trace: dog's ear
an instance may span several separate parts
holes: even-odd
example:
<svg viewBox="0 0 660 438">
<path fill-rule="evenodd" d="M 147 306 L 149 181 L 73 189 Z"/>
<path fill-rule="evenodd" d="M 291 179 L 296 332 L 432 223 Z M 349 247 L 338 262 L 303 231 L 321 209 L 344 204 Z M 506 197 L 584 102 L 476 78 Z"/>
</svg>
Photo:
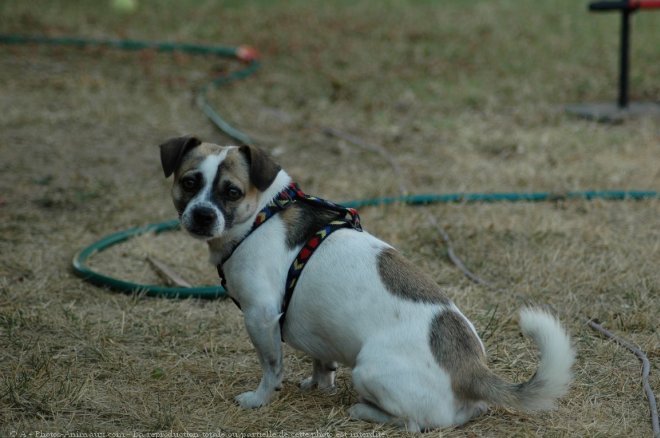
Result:
<svg viewBox="0 0 660 438">
<path fill-rule="evenodd" d="M 170 176 L 179 166 L 183 157 L 188 151 L 201 144 L 200 140 L 193 136 L 184 136 L 182 137 L 173 138 L 160 145 L 160 154 L 162 167 L 166 178 Z"/>
<path fill-rule="evenodd" d="M 246 157 L 249 167 L 249 175 L 251 183 L 260 191 L 264 191 L 272 184 L 281 168 L 281 167 L 274 162 L 270 156 L 260 149 L 250 146 L 240 146 L 239 151 Z"/>
</svg>

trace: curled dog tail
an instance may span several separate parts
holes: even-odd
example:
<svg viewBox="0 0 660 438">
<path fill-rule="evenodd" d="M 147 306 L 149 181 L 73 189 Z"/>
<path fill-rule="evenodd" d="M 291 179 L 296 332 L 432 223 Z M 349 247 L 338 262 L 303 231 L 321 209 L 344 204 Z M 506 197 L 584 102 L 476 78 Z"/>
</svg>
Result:
<svg viewBox="0 0 660 438">
<path fill-rule="evenodd" d="M 478 398 L 496 405 L 506 406 L 525 411 L 545 410 L 552 409 L 555 401 L 566 393 L 572 378 L 571 368 L 575 358 L 575 352 L 571 345 L 570 338 L 557 319 L 546 312 L 538 309 L 525 308 L 520 311 L 520 327 L 523 334 L 533 339 L 540 351 L 540 363 L 533 377 L 529 380 L 520 384 L 513 384 L 505 381 L 487 369 L 483 370 L 485 374 L 480 382 L 476 382 L 472 389 Z"/>
</svg>

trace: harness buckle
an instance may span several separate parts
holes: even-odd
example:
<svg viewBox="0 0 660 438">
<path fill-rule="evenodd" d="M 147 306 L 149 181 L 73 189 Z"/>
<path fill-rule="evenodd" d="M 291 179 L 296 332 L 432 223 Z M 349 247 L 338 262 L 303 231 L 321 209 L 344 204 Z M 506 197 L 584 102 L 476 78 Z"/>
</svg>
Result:
<svg viewBox="0 0 660 438">
<path fill-rule="evenodd" d="M 273 202 L 275 206 L 282 210 L 288 207 L 291 202 L 292 204 L 293 200 L 293 199 L 287 197 L 287 198 L 282 197 L 282 198 L 279 197 L 275 199 L 274 198 Z"/>
</svg>

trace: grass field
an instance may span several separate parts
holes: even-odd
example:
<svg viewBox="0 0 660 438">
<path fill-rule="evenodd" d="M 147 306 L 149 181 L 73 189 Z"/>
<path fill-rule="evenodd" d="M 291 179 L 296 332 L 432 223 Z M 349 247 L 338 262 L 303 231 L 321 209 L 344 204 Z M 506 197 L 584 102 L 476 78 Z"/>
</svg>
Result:
<svg viewBox="0 0 660 438">
<path fill-rule="evenodd" d="M 412 193 L 475 191 L 557 191 L 600 189 L 660 189 L 660 123 L 646 118 L 609 126 L 572 118 L 561 110 L 566 103 L 615 100 L 618 24 L 617 14 L 589 15 L 584 2 L 513 0 L 467 1 L 138 1 L 138 10 L 129 14 L 110 9 L 109 2 L 4 0 L 0 4 L 0 33 L 126 38 L 256 46 L 263 54 L 263 68 L 256 76 L 209 94 L 219 112 L 271 152 L 307 192 L 338 201 L 397 194 L 403 182 Z M 90 285 L 73 276 L 69 261 L 78 250 L 110 232 L 175 217 L 155 146 L 169 137 L 192 132 L 209 141 L 228 142 L 193 105 L 194 90 L 214 74 L 236 67 L 230 62 L 213 58 L 27 45 L 0 48 L 0 436 L 43 436 L 48 432 L 129 436 L 151 433 L 277 434 L 289 437 L 301 432 L 332 436 L 399 436 L 398 429 L 348 420 L 346 411 L 356 400 L 348 369 L 340 368 L 336 394 L 302 393 L 296 383 L 312 369 L 308 357 L 285 347 L 285 385 L 275 402 L 257 411 L 243 411 L 234 404 L 232 397 L 257 385 L 261 372 L 238 311 L 230 301 L 170 300 L 119 294 Z M 573 388 L 553 412 L 528 414 L 498 408 L 462 427 L 426 434 L 430 436 L 651 436 L 649 409 L 641 388 L 639 360 L 631 353 L 591 331 L 584 322 L 591 317 L 646 351 L 651 361 L 651 386 L 660 391 L 660 201 L 575 201 L 539 203 L 369 207 L 360 211 L 366 229 L 395 245 L 432 275 L 473 322 L 485 341 L 492 369 L 514 382 L 529 379 L 537 360 L 533 346 L 518 333 L 517 310 L 526 303 L 551 307 L 571 332 L 578 352 Z M 206 263 L 205 248 L 176 232 L 156 237 L 145 236 L 93 257 L 93 266 L 106 273 L 138 282 L 160 281 L 146 260 L 148 254 L 167 262 L 194 284 L 217 283 L 214 268 Z M 631 99 L 660 101 L 660 15 L 642 12 L 633 18 Z M 489 287 L 473 284 L 448 260 L 445 243 L 426 219 L 430 213 L 448 231 L 455 251 L 473 272 L 492 283 Z M 399 178 L 383 156 L 323 132 L 336 129 L 383 147 L 404 171 Z"/>
</svg>

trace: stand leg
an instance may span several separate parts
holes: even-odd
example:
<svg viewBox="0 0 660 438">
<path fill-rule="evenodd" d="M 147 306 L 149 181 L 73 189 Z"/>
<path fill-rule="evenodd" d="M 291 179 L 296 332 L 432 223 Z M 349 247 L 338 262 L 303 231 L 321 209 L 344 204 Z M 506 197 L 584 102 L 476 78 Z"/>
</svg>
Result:
<svg viewBox="0 0 660 438">
<path fill-rule="evenodd" d="M 620 12 L 622 17 L 621 28 L 620 57 L 619 95 L 618 98 L 618 104 L 619 108 L 626 108 L 628 105 L 629 57 L 629 49 L 630 17 L 631 11 L 625 9 Z"/>
</svg>

